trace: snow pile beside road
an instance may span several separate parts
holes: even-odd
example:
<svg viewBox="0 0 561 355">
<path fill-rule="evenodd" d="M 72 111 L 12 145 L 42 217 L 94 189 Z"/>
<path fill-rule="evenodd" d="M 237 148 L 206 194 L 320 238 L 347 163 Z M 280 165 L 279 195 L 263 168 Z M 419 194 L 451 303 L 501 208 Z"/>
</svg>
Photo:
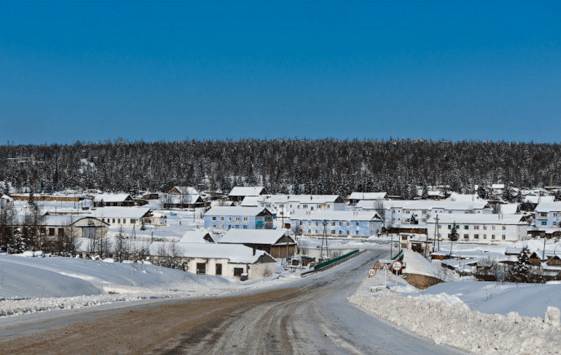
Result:
<svg viewBox="0 0 561 355">
<path fill-rule="evenodd" d="M 469 307 L 457 297 L 443 293 L 436 295 L 406 296 L 387 290 L 378 292 L 375 297 L 365 295 L 364 289 L 369 288 L 370 282 L 365 281 L 362 286 L 349 300 L 368 311 L 397 325 L 432 339 L 438 344 L 445 344 L 480 354 L 534 354 L 538 352 L 542 354 L 561 354 L 561 336 L 560 313 L 558 307 L 548 307 L 545 318 L 537 317 L 524 317 L 515 312 L 510 312 L 506 316 L 498 314 L 487 314 L 471 311 Z"/>
</svg>

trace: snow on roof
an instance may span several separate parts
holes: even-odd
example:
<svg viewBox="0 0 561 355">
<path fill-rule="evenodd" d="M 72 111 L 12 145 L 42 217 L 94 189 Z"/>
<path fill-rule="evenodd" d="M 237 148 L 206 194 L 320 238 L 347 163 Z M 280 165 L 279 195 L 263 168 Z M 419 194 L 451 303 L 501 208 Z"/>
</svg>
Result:
<svg viewBox="0 0 561 355">
<path fill-rule="evenodd" d="M 265 187 L 239 187 L 237 186 L 233 188 L 229 194 L 229 196 L 258 196 L 263 192 L 264 188 Z"/>
<path fill-rule="evenodd" d="M 174 191 L 172 190 L 176 189 L 179 191 L 179 194 L 190 195 L 199 195 L 199 194 L 198 190 L 193 187 L 187 186 L 176 186 L 169 191 Z"/>
<path fill-rule="evenodd" d="M 262 207 L 249 207 L 231 206 L 233 207 L 228 206 L 224 207 L 225 206 L 215 206 L 205 213 L 205 215 L 214 216 L 256 216 L 267 210 Z"/>
<path fill-rule="evenodd" d="M 541 202 L 535 207 L 535 212 L 560 212 L 561 210 L 561 202 Z"/>
<path fill-rule="evenodd" d="M 198 243 L 188 243 L 178 242 L 176 245 L 178 251 L 178 255 L 182 257 L 197 258 L 227 259 L 232 263 L 243 263 L 252 264 L 258 261 L 260 257 L 265 255 L 271 257 L 268 253 L 241 245 L 229 244 L 214 244 L 210 243 L 206 244 Z M 155 242 L 150 245 L 150 252 L 154 251 L 154 255 L 156 256 L 161 242 Z"/>
<path fill-rule="evenodd" d="M 506 204 L 503 204 L 499 205 L 500 211 L 501 213 L 506 214 L 516 214 L 518 211 L 518 204 L 516 203 L 510 203 Z"/>
<path fill-rule="evenodd" d="M 262 195 L 257 199 L 263 203 L 284 203 L 289 202 L 314 204 L 335 203 L 344 203 L 344 201 L 340 195 Z"/>
<path fill-rule="evenodd" d="M 259 200 L 257 196 L 246 196 L 241 203 L 241 206 L 248 207 L 258 207 L 259 205 Z"/>
<path fill-rule="evenodd" d="M 505 185 L 503 184 L 493 184 L 490 186 L 494 189 L 504 189 Z"/>
<path fill-rule="evenodd" d="M 385 209 L 394 208 L 399 208 L 413 210 L 429 210 L 433 209 L 456 210 L 464 210 L 481 209 L 490 208 L 487 202 L 481 200 L 471 201 L 431 200 L 396 200 L 394 201 L 384 201 L 383 205 Z"/>
<path fill-rule="evenodd" d="M 375 211 L 344 211 L 322 210 L 306 212 L 308 211 L 297 212 L 293 214 L 290 218 L 292 220 L 329 220 L 352 221 L 363 221 L 382 220 Z"/>
<path fill-rule="evenodd" d="M 92 211 L 92 215 L 98 218 L 130 218 L 139 219 L 145 216 L 150 210 L 150 208 L 140 207 L 102 207 Z"/>
<path fill-rule="evenodd" d="M 416 274 L 428 276 L 437 277 L 442 273 L 438 266 L 435 265 L 421 255 L 415 252 L 411 251 L 407 249 L 403 249 L 403 261 L 406 267 L 402 270 L 404 274 Z"/>
<path fill-rule="evenodd" d="M 7 201 L 13 201 L 13 198 L 9 196 L 4 194 L 4 196 L 3 194 L 0 198 Z"/>
<path fill-rule="evenodd" d="M 555 198 L 554 196 L 535 196 L 529 195 L 524 197 L 524 202 L 538 204 L 543 202 L 544 203 L 553 203 Z"/>
<path fill-rule="evenodd" d="M 94 197 L 94 201 L 97 202 L 101 202 L 102 200 L 107 203 L 112 202 L 122 202 L 128 199 L 132 199 L 132 197 L 128 194 L 99 194 Z"/>
<path fill-rule="evenodd" d="M 95 218 L 95 217 L 84 215 L 45 215 L 42 223 L 40 224 L 43 226 L 68 226 L 82 219 L 87 218 Z"/>
<path fill-rule="evenodd" d="M 448 198 L 445 200 L 450 201 L 479 201 L 480 199 L 478 195 L 476 194 L 461 194 L 454 192 L 452 192 Z"/>
<path fill-rule="evenodd" d="M 221 244 L 260 244 L 273 245 L 277 243 L 288 231 L 285 229 L 272 230 L 262 229 L 255 230 L 245 229 L 229 229 L 223 237 L 219 242 Z"/>
<path fill-rule="evenodd" d="M 193 204 L 197 202 L 203 202 L 203 201 L 200 195 L 196 194 L 190 195 L 184 194 L 186 195 L 180 194 L 170 194 L 172 193 L 168 194 L 164 200 L 165 203 L 176 204 Z"/>
<path fill-rule="evenodd" d="M 348 199 L 355 200 L 374 200 L 383 199 L 387 196 L 387 192 L 353 192 L 349 195 Z"/>
<path fill-rule="evenodd" d="M 439 223 L 445 224 L 447 223 L 466 224 L 496 224 L 503 225 L 501 224 L 510 225 L 514 224 L 517 225 L 521 225 L 528 224 L 522 220 L 524 217 L 520 215 L 510 215 L 488 214 L 438 214 Z M 434 224 L 436 216 L 432 216 L 427 220 L 427 224 Z"/>
<path fill-rule="evenodd" d="M 209 232 L 202 230 L 188 230 L 190 231 L 186 231 L 182 237 L 179 242 L 184 243 L 201 243 L 205 244 L 210 242 L 207 239 L 209 239 L 213 240 Z M 205 237 L 207 238 L 206 240 Z"/>
</svg>

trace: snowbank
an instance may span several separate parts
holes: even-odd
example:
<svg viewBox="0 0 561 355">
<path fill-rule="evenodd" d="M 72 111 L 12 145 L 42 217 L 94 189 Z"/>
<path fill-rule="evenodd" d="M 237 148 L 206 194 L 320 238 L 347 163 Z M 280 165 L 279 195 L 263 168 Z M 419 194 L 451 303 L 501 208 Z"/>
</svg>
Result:
<svg viewBox="0 0 561 355">
<path fill-rule="evenodd" d="M 506 315 L 494 314 L 487 314 L 472 310 L 457 296 L 444 293 L 436 294 L 423 294 L 416 296 L 404 295 L 384 289 L 374 295 L 369 292 L 370 281 L 366 280 L 349 300 L 369 312 L 394 323 L 398 326 L 415 332 L 422 336 L 430 338 L 437 344 L 445 344 L 481 354 L 561 354 L 561 340 L 560 310 L 556 307 L 548 307 L 544 318 L 520 316 L 517 312 L 510 312 Z M 404 291 L 411 291 L 407 286 Z M 531 298 L 526 301 L 532 302 Z"/>
</svg>

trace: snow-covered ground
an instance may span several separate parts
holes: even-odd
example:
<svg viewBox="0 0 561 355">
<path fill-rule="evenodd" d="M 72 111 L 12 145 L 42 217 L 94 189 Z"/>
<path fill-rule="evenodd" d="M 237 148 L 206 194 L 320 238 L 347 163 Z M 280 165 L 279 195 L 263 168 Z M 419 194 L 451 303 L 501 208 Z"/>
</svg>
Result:
<svg viewBox="0 0 561 355">
<path fill-rule="evenodd" d="M 448 279 L 455 281 L 443 283 L 422 291 L 406 283 L 402 278 L 393 276 L 388 278 L 389 289 L 385 287 L 383 272 L 379 272 L 374 279 L 366 278 L 361 286 L 349 300 L 368 311 L 397 325 L 432 339 L 436 342 L 453 346 L 476 353 L 489 354 L 561 354 L 561 329 L 560 320 L 561 296 L 561 284 L 505 284 L 475 281 L 470 278 L 461 278 L 449 275 Z M 406 250 L 405 256 L 408 272 L 432 276 L 435 272 L 435 266 L 419 255 Z M 378 288 L 370 289 L 375 284 L 382 285 Z"/>
<path fill-rule="evenodd" d="M 26 257 L 22 255 L 14 255 L 0 254 L 0 317 L 23 315 L 29 313 L 88 307 L 128 301 L 155 299 L 212 296 L 272 286 L 300 279 L 300 270 L 286 270 L 279 264 L 276 275 L 259 280 L 243 282 L 227 280 L 217 276 L 203 276 L 177 270 L 155 266 L 151 264 L 115 263 L 110 260 L 96 261 L 73 258 L 49 257 Z"/>
</svg>

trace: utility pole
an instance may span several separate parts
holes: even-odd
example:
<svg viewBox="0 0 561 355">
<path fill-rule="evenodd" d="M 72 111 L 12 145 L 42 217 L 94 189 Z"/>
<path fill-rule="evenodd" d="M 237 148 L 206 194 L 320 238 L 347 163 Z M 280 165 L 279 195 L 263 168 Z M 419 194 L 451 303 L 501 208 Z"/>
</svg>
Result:
<svg viewBox="0 0 561 355">
<path fill-rule="evenodd" d="M 328 253 L 327 234 L 326 228 L 327 226 L 327 222 L 325 219 L 322 223 L 323 227 L 322 239 L 322 243 L 320 251 L 320 258 L 322 257 L 324 248 L 324 243 L 325 245 L 325 252 L 326 258 L 328 257 Z"/>
<path fill-rule="evenodd" d="M 435 238 L 438 238 L 438 252 L 439 250 L 439 246 L 440 242 L 439 237 L 439 230 L 438 232 L 439 227 L 439 223 L 438 214 L 436 214 L 436 218 L 435 219 L 436 223 L 435 228 Z M 434 246 L 433 249 L 434 251 Z"/>
</svg>

